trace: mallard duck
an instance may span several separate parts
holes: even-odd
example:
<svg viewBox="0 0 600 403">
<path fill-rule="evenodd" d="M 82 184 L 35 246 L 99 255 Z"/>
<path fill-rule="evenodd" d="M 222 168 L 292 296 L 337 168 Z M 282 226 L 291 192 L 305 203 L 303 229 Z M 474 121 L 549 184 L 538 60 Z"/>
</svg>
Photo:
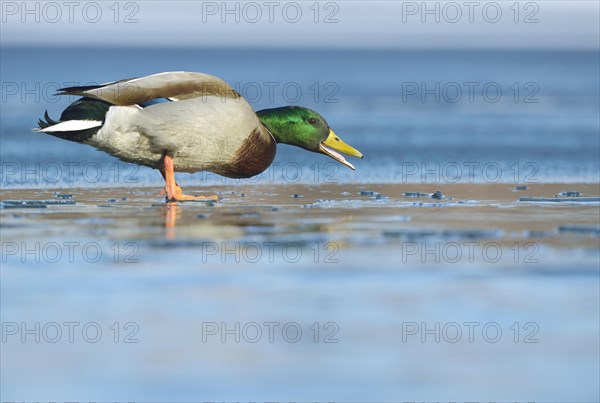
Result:
<svg viewBox="0 0 600 403">
<path fill-rule="evenodd" d="M 72 141 L 88 144 L 127 162 L 143 165 L 159 170 L 166 182 L 165 191 L 168 201 L 218 199 L 217 196 L 186 196 L 175 181 L 174 172 L 189 172 L 208 171 L 231 178 L 248 178 L 263 172 L 274 160 L 277 143 L 293 145 L 313 152 L 325 154 L 350 168 L 355 169 L 339 152 L 361 158 L 362 153 L 345 143 L 332 131 L 324 118 L 316 112 L 304 107 L 290 106 L 254 111 L 248 102 L 224 81 L 212 75 L 192 72 L 166 72 L 144 77 L 117 81 L 100 85 L 62 88 L 57 95 L 76 95 L 81 97 L 64 110 L 59 121 L 52 120 L 46 111 L 45 120 L 40 119 L 38 128 L 34 130 Z"/>
</svg>

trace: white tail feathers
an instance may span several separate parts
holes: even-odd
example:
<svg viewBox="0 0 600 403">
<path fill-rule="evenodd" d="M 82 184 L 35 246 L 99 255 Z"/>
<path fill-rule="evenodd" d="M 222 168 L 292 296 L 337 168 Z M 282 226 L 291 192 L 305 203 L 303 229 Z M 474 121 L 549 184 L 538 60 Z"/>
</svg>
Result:
<svg viewBox="0 0 600 403">
<path fill-rule="evenodd" d="M 42 129 L 40 128 L 33 129 L 34 131 L 39 132 L 51 133 L 54 132 L 60 132 L 79 131 L 103 126 L 103 121 L 87 120 L 70 120 L 68 121 L 62 122 Z"/>
</svg>

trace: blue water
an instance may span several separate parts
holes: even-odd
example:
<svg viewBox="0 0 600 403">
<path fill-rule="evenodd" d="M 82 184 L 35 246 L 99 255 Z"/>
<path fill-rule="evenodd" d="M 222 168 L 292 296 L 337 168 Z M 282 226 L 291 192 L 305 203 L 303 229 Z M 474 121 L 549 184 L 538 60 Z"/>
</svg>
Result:
<svg viewBox="0 0 600 403">
<path fill-rule="evenodd" d="M 322 113 L 336 132 L 365 155 L 365 160 L 353 161 L 358 169 L 354 172 L 325 157 L 287 146 L 279 146 L 276 164 L 252 183 L 317 182 L 455 183 L 484 182 L 524 183 L 549 182 L 598 182 L 600 178 L 599 57 L 597 52 L 507 51 L 310 51 L 111 48 L 97 49 L 93 52 L 75 48 L 3 48 L 1 61 L 2 81 L 1 157 L 2 161 L 1 184 L 6 187 L 123 185 L 132 182 L 141 185 L 158 185 L 162 180 L 157 173 L 143 167 L 127 166 L 112 157 L 89 147 L 30 132 L 46 109 L 54 119 L 74 98 L 53 96 L 60 86 L 97 83 L 167 71 L 183 70 L 207 72 L 220 76 L 250 100 L 256 109 L 295 104 L 310 107 Z M 211 175 L 197 174 L 184 179 L 186 184 L 222 183 L 223 179 Z"/>
<path fill-rule="evenodd" d="M 121 48 L 1 48 L 0 184 L 4 192 L 20 188 L 35 188 L 27 197 L 77 202 L 40 208 L 0 210 L 2 327 L 0 401 L 597 401 L 599 367 L 598 204 L 526 203 L 516 201 L 520 195 L 539 196 L 535 183 L 579 182 L 587 196 L 597 195 L 599 176 L 599 56 L 598 52 L 490 51 L 294 51 Z M 291 184 L 271 188 L 231 186 L 214 207 L 200 203 L 165 204 L 157 194 L 163 180 L 156 171 L 123 163 L 90 147 L 30 132 L 46 109 L 54 119 L 73 99 L 53 97 L 57 87 L 102 82 L 172 70 L 202 71 L 220 76 L 249 98 L 257 109 L 297 103 L 320 111 L 340 137 L 363 152 L 364 160 L 351 159 L 357 168 L 354 172 L 323 156 L 281 145 L 272 168 L 255 179 L 236 181 L 200 173 L 178 177 L 182 186 L 220 184 Z M 441 200 L 370 194 L 378 182 L 408 185 L 386 187 L 390 191 L 436 191 L 437 184 L 499 182 L 508 184 L 481 200 L 462 200 L 483 191 L 465 186 L 461 197 Z M 439 249 L 461 245 L 466 255 L 468 243 L 477 242 L 477 259 L 439 259 Z M 301 244 L 304 258 L 294 262 L 278 248 L 270 261 L 266 243 Z M 482 257 L 481 245 L 496 241 L 504 255 L 496 262 Z M 256 242 L 264 247 L 258 263 L 234 249 Z M 81 247 L 98 245 L 103 257 L 95 262 Z M 405 247 L 417 244 L 426 255 L 407 254 Z M 265 322 L 278 324 L 272 342 Z M 327 262 L 330 243 L 336 245 L 334 262 Z M 522 193 L 512 192 L 515 183 L 529 185 Z M 150 188 L 114 191 L 113 186 Z M 206 245 L 220 248 L 219 253 L 207 253 Z M 76 326 L 72 341 L 66 323 Z M 322 183 L 339 183 L 340 187 L 317 187 Z M 72 261 L 67 243 L 77 247 Z M 63 187 L 59 196 L 45 189 Z M 413 190 L 413 183 L 433 184 Z M 576 230 L 560 231 L 562 223 Z M 533 247 L 535 263 L 528 262 Z M 55 261 L 57 246 L 63 255 Z M 256 326 L 263 332 L 256 341 Z"/>
</svg>

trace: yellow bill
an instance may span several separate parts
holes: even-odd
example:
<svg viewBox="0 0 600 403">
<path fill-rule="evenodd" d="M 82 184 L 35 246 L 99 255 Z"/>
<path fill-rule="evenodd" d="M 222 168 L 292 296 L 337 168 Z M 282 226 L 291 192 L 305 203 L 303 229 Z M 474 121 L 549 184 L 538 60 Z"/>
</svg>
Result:
<svg viewBox="0 0 600 403">
<path fill-rule="evenodd" d="M 321 152 L 327 155 L 354 170 L 356 168 L 351 164 L 340 154 L 333 150 L 336 150 L 343 153 L 347 155 L 354 156 L 359 158 L 363 158 L 363 155 L 357 150 L 344 142 L 330 129 L 330 132 L 326 140 L 321 143 L 319 148 Z"/>
</svg>

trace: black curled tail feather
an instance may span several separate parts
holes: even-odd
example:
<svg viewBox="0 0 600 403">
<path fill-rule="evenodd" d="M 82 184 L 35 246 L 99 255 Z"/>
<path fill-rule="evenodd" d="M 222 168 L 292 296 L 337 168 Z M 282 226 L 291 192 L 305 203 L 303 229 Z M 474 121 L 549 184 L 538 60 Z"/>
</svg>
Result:
<svg viewBox="0 0 600 403">
<path fill-rule="evenodd" d="M 41 129 L 47 128 L 48 127 L 59 123 L 59 121 L 56 121 L 50 118 L 48 114 L 48 113 L 47 109 L 45 113 L 43 119 L 39 119 L 38 122 L 38 127 Z"/>
</svg>

